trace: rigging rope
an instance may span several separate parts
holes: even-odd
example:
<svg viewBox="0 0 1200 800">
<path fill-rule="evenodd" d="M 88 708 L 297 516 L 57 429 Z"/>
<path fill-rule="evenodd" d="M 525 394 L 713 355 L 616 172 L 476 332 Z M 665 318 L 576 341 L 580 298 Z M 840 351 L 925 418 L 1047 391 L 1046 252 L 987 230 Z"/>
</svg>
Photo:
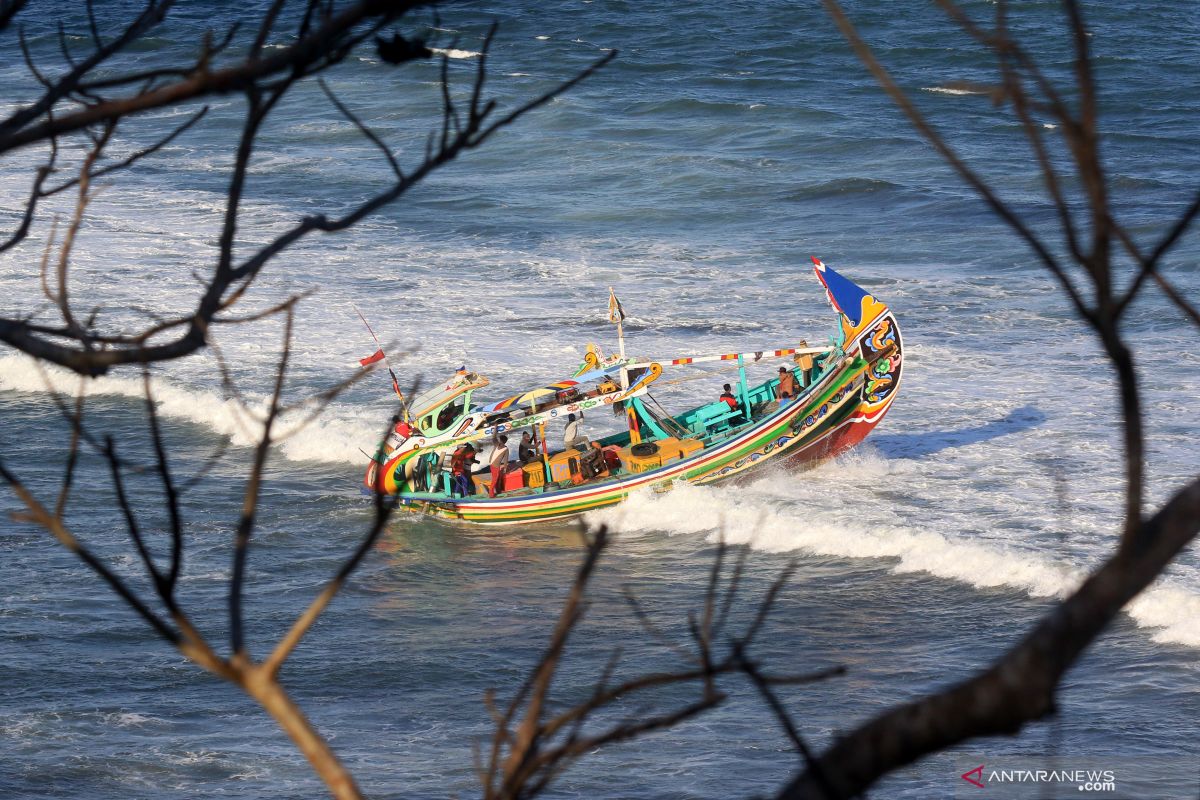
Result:
<svg viewBox="0 0 1200 800">
<path fill-rule="evenodd" d="M 696 380 L 708 378 L 720 377 L 726 372 L 734 370 L 738 368 L 736 364 L 732 364 L 721 369 L 689 376 L 665 381 L 661 381 L 655 382 L 659 385 L 674 385 Z"/>
<path fill-rule="evenodd" d="M 647 393 L 644 397 L 654 405 L 653 409 L 643 404 L 647 411 L 655 420 L 658 424 L 670 433 L 677 438 L 687 438 L 691 435 L 690 431 L 682 426 L 672 418 L 669 414 L 654 397 Z"/>
</svg>

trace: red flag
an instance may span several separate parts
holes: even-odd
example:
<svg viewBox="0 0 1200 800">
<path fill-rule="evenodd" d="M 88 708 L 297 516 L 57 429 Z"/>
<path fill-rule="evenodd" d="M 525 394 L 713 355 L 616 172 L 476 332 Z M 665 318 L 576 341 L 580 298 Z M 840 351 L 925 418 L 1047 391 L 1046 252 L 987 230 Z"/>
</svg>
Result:
<svg viewBox="0 0 1200 800">
<path fill-rule="evenodd" d="M 373 355 L 360 359 L 360 364 L 364 367 L 368 366 L 384 359 L 385 355 L 383 349 L 378 349 Z"/>
</svg>

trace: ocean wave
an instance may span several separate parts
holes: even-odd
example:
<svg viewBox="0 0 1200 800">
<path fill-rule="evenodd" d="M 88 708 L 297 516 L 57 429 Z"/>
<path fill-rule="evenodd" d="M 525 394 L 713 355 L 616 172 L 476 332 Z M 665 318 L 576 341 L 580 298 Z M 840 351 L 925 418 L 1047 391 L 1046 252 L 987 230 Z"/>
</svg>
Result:
<svg viewBox="0 0 1200 800">
<path fill-rule="evenodd" d="M 776 481 L 794 482 L 794 476 L 767 477 L 758 483 L 736 489 L 682 484 L 666 494 L 636 493 L 623 505 L 589 515 L 590 523 L 609 525 L 614 530 L 644 535 L 652 531 L 701 536 L 711 542 L 723 536 L 727 543 L 748 545 L 754 550 L 769 553 L 798 553 L 854 559 L 891 560 L 893 574 L 924 573 L 982 589 L 1013 588 L 1033 598 L 1065 598 L 1083 582 L 1091 565 L 1070 563 L 1058 553 L 1049 554 L 1029 546 L 984 539 L 969 539 L 905 525 L 870 526 L 835 511 L 805 508 L 803 514 L 778 499 Z M 1153 640 L 1200 648 L 1200 592 L 1161 580 L 1124 609 L 1138 626 L 1153 630 Z M 859 456 L 831 463 L 821 469 L 836 471 L 846 482 L 884 476 L 893 468 L 882 459 Z"/>
<path fill-rule="evenodd" d="M 159 718 L 142 714 L 135 712 L 113 712 L 103 714 L 102 719 L 105 724 L 118 727 L 139 727 L 151 724 L 166 724 L 166 721 Z"/>
<path fill-rule="evenodd" d="M 433 53 L 437 55 L 442 55 L 452 59 L 465 59 L 476 58 L 480 56 L 481 52 L 450 48 L 430 48 Z"/>
<path fill-rule="evenodd" d="M 807 201 L 835 196 L 850 195 L 860 195 L 884 192 L 894 192 L 904 189 L 901 185 L 880 178 L 848 177 L 822 181 L 787 192 L 782 199 L 793 201 Z"/>
<path fill-rule="evenodd" d="M 358 464 L 366 458 L 358 448 L 373 442 L 381 434 L 381 418 L 370 412 L 333 404 L 320 418 L 310 421 L 312 408 L 299 408 L 281 415 L 276 434 L 279 453 L 289 460 Z M 227 437 L 236 446 L 254 446 L 263 432 L 261 421 L 269 400 L 264 396 L 247 396 L 247 405 L 213 391 L 193 388 L 162 378 L 154 380 L 153 389 L 159 413 L 162 417 L 199 424 L 217 435 Z M 24 356 L 0 356 L 0 390 L 39 393 L 55 392 L 70 397 L 79 387 L 79 377 L 55 367 L 39 369 L 33 360 Z M 86 396 L 104 396 L 142 399 L 143 385 L 140 377 L 106 376 L 86 381 Z"/>
<path fill-rule="evenodd" d="M 970 89 L 959 87 L 949 87 L 938 86 L 934 87 L 921 87 L 921 91 L 933 93 L 958 96 L 981 95 L 988 95 L 987 91 L 980 89 Z"/>
</svg>

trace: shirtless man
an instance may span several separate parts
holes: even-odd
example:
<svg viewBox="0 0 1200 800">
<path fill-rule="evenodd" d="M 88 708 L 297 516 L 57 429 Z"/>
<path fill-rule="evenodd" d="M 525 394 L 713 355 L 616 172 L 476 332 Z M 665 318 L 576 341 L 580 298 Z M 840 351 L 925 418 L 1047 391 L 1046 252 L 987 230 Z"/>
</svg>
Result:
<svg viewBox="0 0 1200 800">
<path fill-rule="evenodd" d="M 797 386 L 793 374 L 785 367 L 779 367 L 779 383 L 776 390 L 776 397 L 781 403 L 787 400 L 794 398 L 797 394 Z"/>
<path fill-rule="evenodd" d="M 507 444 L 508 438 L 504 434 L 492 439 L 493 450 L 489 460 L 491 479 L 489 490 L 489 497 L 495 497 L 498 492 L 502 491 L 502 487 L 509 460 L 509 452 Z"/>
</svg>

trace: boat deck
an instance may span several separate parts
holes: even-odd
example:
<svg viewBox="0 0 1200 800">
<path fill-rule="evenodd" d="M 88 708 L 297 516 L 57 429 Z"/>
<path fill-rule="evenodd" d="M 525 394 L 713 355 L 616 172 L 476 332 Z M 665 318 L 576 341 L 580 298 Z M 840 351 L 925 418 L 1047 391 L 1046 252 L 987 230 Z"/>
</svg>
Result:
<svg viewBox="0 0 1200 800">
<path fill-rule="evenodd" d="M 699 443 L 700 447 L 688 455 L 687 462 L 753 427 L 780 410 L 780 404 L 774 398 L 779 379 L 775 378 L 753 387 L 748 394 L 750 401 L 750 413 L 748 419 L 744 407 L 732 409 L 723 401 L 718 400 L 673 417 L 664 414 L 656 418 L 657 435 L 646 436 L 643 441 L 654 442 L 679 436 Z M 499 492 L 494 496 L 499 499 L 541 496 L 551 493 L 585 488 L 601 488 L 656 469 L 632 471 L 623 465 L 611 465 L 596 476 L 584 478 L 576 471 L 570 479 L 556 481 L 546 480 L 542 485 L 521 487 Z M 443 503 L 469 499 L 473 502 L 489 500 L 490 470 L 473 473 L 475 493 L 466 497 L 449 491 L 450 474 L 443 472 L 441 476 L 444 489 L 440 491 L 404 492 L 402 497 L 409 502 Z M 807 403 L 834 370 L 832 362 L 827 370 L 797 371 L 802 392 L 791 403 Z M 629 448 L 630 434 L 626 431 L 598 439 L 602 447 Z M 545 461 L 536 461 L 531 464 L 547 464 L 566 453 L 560 450 L 547 454 Z M 524 469 L 522 465 L 514 461 L 509 463 L 509 471 Z"/>
</svg>

